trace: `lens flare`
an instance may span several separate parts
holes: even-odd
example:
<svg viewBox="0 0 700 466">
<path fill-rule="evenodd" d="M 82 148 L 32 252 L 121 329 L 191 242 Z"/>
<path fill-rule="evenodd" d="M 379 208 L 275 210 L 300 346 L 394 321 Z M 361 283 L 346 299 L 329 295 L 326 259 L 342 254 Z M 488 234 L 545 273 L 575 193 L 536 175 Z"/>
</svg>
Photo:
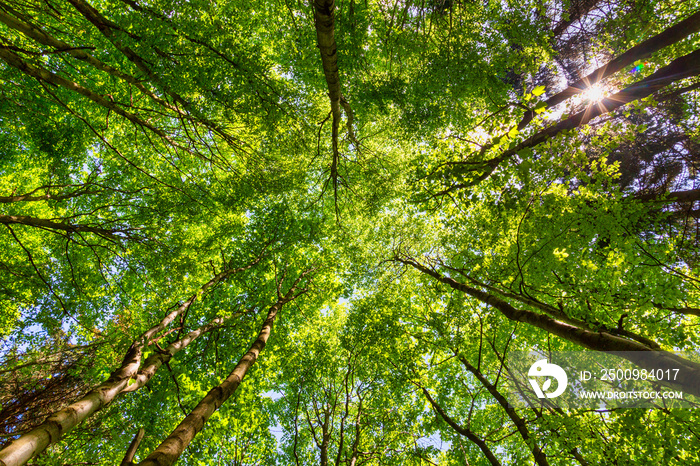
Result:
<svg viewBox="0 0 700 466">
<path fill-rule="evenodd" d="M 638 65 L 631 69 L 629 73 L 632 74 L 636 74 L 643 70 L 647 65 L 648 67 L 648 62 L 645 62 Z"/>
<path fill-rule="evenodd" d="M 599 102 L 605 97 L 603 89 L 595 85 L 588 88 L 583 94 L 584 98 L 590 102 Z"/>
</svg>

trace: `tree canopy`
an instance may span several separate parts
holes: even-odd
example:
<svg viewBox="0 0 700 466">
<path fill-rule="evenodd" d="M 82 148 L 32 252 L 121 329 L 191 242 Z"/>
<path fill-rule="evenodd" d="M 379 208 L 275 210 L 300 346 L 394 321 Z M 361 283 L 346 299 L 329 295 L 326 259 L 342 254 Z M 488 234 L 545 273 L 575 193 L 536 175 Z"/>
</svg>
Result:
<svg viewBox="0 0 700 466">
<path fill-rule="evenodd" d="M 700 126 L 700 3 L 696 0 L 419 0 L 206 1 L 140 0 L 0 0 L 0 466 L 41 465 L 491 465 L 700 464 L 700 354 Z M 565 408 L 546 402 L 519 403 L 507 387 L 513 371 L 509 354 L 525 352 L 617 351 L 638 370 L 680 368 L 680 376 L 657 385 L 687 395 L 684 409 L 660 399 L 643 408 Z"/>
</svg>

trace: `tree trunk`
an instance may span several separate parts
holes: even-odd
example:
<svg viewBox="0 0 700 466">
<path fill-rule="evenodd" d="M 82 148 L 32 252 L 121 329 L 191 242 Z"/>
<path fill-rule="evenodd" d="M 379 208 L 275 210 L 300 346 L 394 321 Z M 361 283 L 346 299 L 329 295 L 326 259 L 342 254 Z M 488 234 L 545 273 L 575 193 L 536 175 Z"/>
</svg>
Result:
<svg viewBox="0 0 700 466">
<path fill-rule="evenodd" d="M 617 328 L 611 328 L 598 322 L 586 322 L 582 320 L 569 317 L 564 311 L 534 299 L 522 295 L 507 292 L 481 282 L 460 271 L 459 271 L 464 277 L 477 286 L 506 298 L 512 299 L 541 311 L 553 318 L 557 320 L 571 325 L 580 328 L 593 331 L 594 326 L 599 329 L 611 334 L 632 339 L 647 346 L 650 349 L 661 349 L 658 343 L 650 339 L 625 329 Z"/>
<path fill-rule="evenodd" d="M 127 353 L 120 367 L 112 373 L 106 381 L 91 391 L 80 400 L 52 415 L 40 425 L 12 442 L 0 452 L 0 466 L 21 466 L 34 456 L 40 453 L 48 446 L 56 442 L 65 434 L 94 413 L 114 400 L 127 384 L 130 378 L 137 373 L 140 362 L 142 351 L 141 346 L 131 347 Z"/>
<path fill-rule="evenodd" d="M 103 192 L 102 190 L 90 190 L 90 186 L 98 186 L 88 182 L 88 183 L 77 185 L 47 185 L 41 186 L 27 193 L 23 194 L 7 196 L 0 196 L 0 203 L 30 202 L 49 201 L 58 201 L 65 200 L 85 195 L 90 195 L 99 194 Z M 58 194 L 51 194 L 51 191 L 59 188 L 79 188 L 74 191 Z M 47 194 L 39 195 L 34 195 L 38 191 L 45 190 Z"/>
<path fill-rule="evenodd" d="M 689 54 L 678 58 L 646 78 L 599 102 L 589 105 L 585 110 L 535 134 L 499 156 L 479 164 L 489 168 L 476 180 L 479 182 L 489 177 L 502 162 L 513 156 L 518 152 L 527 148 L 532 148 L 556 136 L 564 131 L 574 129 L 587 123 L 600 115 L 610 112 L 624 105 L 648 96 L 677 81 L 700 74 L 700 49 Z M 453 164 L 472 164 L 475 162 L 457 162 Z"/>
<path fill-rule="evenodd" d="M 193 341 L 200 336 L 207 333 L 223 324 L 228 319 L 222 318 L 215 318 L 208 324 L 190 332 L 184 337 L 168 345 L 163 351 L 159 351 L 149 356 L 144 362 L 141 368 L 138 372 L 131 380 L 130 384 L 122 390 L 122 393 L 133 392 L 141 388 L 146 385 L 161 366 L 168 363 L 176 353 L 185 348 Z"/>
<path fill-rule="evenodd" d="M 168 137 L 162 130 L 152 125 L 133 113 L 128 112 L 108 98 L 93 91 L 81 85 L 49 71 L 44 68 L 36 66 L 26 62 L 6 47 L 0 45 L 0 56 L 6 63 L 24 73 L 35 78 L 40 81 L 59 86 L 82 95 L 90 100 L 107 109 L 110 110 L 123 117 L 140 127 L 148 129 L 160 137 L 166 140 L 175 147 L 182 148 Z"/>
<path fill-rule="evenodd" d="M 124 73 L 92 56 L 80 48 L 74 47 L 65 42 L 50 36 L 38 27 L 29 23 L 25 23 L 0 10 L 0 21 L 9 27 L 20 32 L 39 43 L 47 46 L 52 47 L 58 51 L 63 51 L 78 59 L 87 63 L 99 70 L 103 71 L 136 87 L 155 102 L 179 114 L 184 115 L 184 111 L 183 113 L 166 101 L 158 97 L 144 86 L 139 80 L 128 74 Z M 12 11 L 9 7 L 5 6 L 8 10 Z"/>
<path fill-rule="evenodd" d="M 579 328 L 559 321 L 551 317 L 526 310 L 516 309 L 507 302 L 497 297 L 456 281 L 437 272 L 409 258 L 403 258 L 396 256 L 395 260 L 404 264 L 409 265 L 422 272 L 453 288 L 481 301 L 496 309 L 507 318 L 513 321 L 526 323 L 586 348 L 598 351 L 609 351 L 626 352 L 624 357 L 640 367 L 650 370 L 670 370 L 679 369 L 676 381 L 666 381 L 660 382 L 674 389 L 681 389 L 696 396 L 700 396 L 700 364 L 686 360 L 666 351 L 651 349 L 647 346 L 635 341 L 615 336 L 603 331 L 597 332 Z"/>
<path fill-rule="evenodd" d="M 60 438 L 86 419 L 116 399 L 122 392 L 134 390 L 144 385 L 152 376 L 160 365 L 202 333 L 202 329 L 212 329 L 207 326 L 191 332 L 184 338 L 175 342 L 169 346 L 166 355 L 155 354 L 148 358 L 143 370 L 139 371 L 143 349 L 149 345 L 151 339 L 163 330 L 176 318 L 186 311 L 196 299 L 199 294 L 232 275 L 251 267 L 260 261 L 265 249 L 250 264 L 236 269 L 230 268 L 219 273 L 202 287 L 199 291 L 175 309 L 167 314 L 162 320 L 135 339 L 127 351 L 120 367 L 114 371 L 106 381 L 95 388 L 78 401 L 52 415 L 40 425 L 9 444 L 0 451 L 0 466 L 20 466 L 52 444 L 57 442 Z M 129 382 L 135 379 L 134 388 L 130 388 Z"/>
<path fill-rule="evenodd" d="M 638 194 L 633 198 L 641 201 L 662 202 L 692 202 L 700 200 L 700 187 L 695 189 L 665 193 L 656 193 Z"/>
<path fill-rule="evenodd" d="M 145 434 L 145 430 L 140 427 L 138 431 L 128 448 L 124 458 L 119 466 L 133 466 L 133 459 L 142 439 Z"/>
<path fill-rule="evenodd" d="M 17 224 L 53 230 L 64 231 L 68 233 L 79 233 L 83 232 L 96 234 L 96 235 L 111 239 L 125 239 L 129 237 L 129 230 L 110 229 L 95 227 L 84 225 L 77 225 L 66 223 L 26 216 L 0 215 L 0 224 Z"/>
<path fill-rule="evenodd" d="M 144 73 L 151 82 L 160 84 L 164 91 L 169 95 L 177 102 L 186 107 L 188 103 L 180 96 L 170 90 L 168 86 L 164 85 L 161 81 L 158 76 L 153 73 L 142 58 L 128 46 L 124 45 L 122 41 L 115 37 L 114 30 L 122 30 L 117 24 L 104 17 L 100 12 L 87 2 L 82 0 L 68 0 L 78 12 L 98 29 L 102 35 L 110 41 L 114 46 L 118 50 L 142 72 Z"/>
<path fill-rule="evenodd" d="M 325 411 L 324 420 L 321 429 L 322 440 L 319 446 L 320 452 L 320 466 L 328 466 L 328 452 L 330 443 L 331 435 L 329 430 L 330 412 L 330 408 Z"/>
<path fill-rule="evenodd" d="M 339 74 L 337 52 L 337 45 L 335 39 L 335 0 L 313 0 L 314 17 L 317 40 L 317 45 L 320 51 L 323 69 L 328 89 L 328 94 L 331 106 L 332 126 L 332 147 L 333 157 L 330 170 L 330 179 L 333 183 L 334 197 L 337 206 L 338 186 L 338 180 L 339 176 L 338 169 L 340 155 L 338 146 L 339 130 L 341 115 L 341 105 L 346 113 L 348 136 L 355 146 L 359 145 L 353 130 L 353 113 L 349 103 L 342 95 Z"/>
<path fill-rule="evenodd" d="M 573 96 L 583 92 L 592 85 L 608 77 L 639 60 L 646 58 L 658 51 L 681 40 L 691 34 L 700 31 L 700 12 L 697 12 L 684 20 L 630 49 L 578 81 L 546 100 L 547 108 L 551 108 L 563 102 Z M 525 128 L 536 114 L 532 111 L 528 111 L 518 125 L 518 130 Z"/>
<path fill-rule="evenodd" d="M 306 288 L 295 294 L 297 286 L 303 277 L 311 271 L 311 268 L 299 276 L 284 296 L 279 296 L 277 302 L 270 308 L 257 337 L 247 352 L 240 360 L 228 377 L 219 385 L 210 390 L 207 394 L 192 411 L 152 453 L 137 466 L 168 466 L 174 464 L 192 440 L 202 429 L 209 418 L 236 390 L 245 376 L 249 368 L 253 365 L 264 348 L 272 330 L 273 323 L 278 313 L 284 305 L 306 291 Z"/>
<path fill-rule="evenodd" d="M 444 420 L 451 427 L 459 434 L 466 437 L 478 446 L 491 464 L 493 466 L 501 466 L 500 462 L 490 449 L 484 440 L 477 436 L 469 429 L 461 426 L 449 416 L 447 414 L 434 400 L 426 389 L 422 388 L 424 394 L 433 407 Z"/>
<path fill-rule="evenodd" d="M 665 310 L 686 315 L 692 315 L 700 317 L 700 308 L 682 307 L 684 308 L 674 308 L 664 307 L 659 305 L 655 303 L 651 303 L 658 309 Z"/>
<path fill-rule="evenodd" d="M 338 143 L 339 126 L 341 115 L 340 108 L 341 92 L 337 58 L 337 47 L 334 36 L 335 0 L 313 0 L 315 26 L 318 46 L 321 56 L 323 69 L 327 85 L 331 107 L 332 123 L 332 146 L 333 156 L 330 173 L 334 189 L 334 195 L 337 203 L 338 173 L 339 154 Z"/>
<path fill-rule="evenodd" d="M 525 422 L 516 412 L 514 407 L 508 403 L 507 399 L 498 391 L 497 387 L 490 383 L 480 370 L 470 364 L 461 354 L 458 358 L 465 368 L 473 374 L 502 407 L 508 416 L 515 425 L 523 440 L 531 451 L 537 465 L 542 466 L 549 466 L 546 456 L 537 444 L 534 438 L 531 437 Z"/>
<path fill-rule="evenodd" d="M 222 127 L 213 121 L 208 119 L 159 76 L 149 68 L 146 61 L 132 49 L 124 44 L 114 33 L 115 30 L 125 31 L 104 16 L 85 0 L 67 0 L 91 23 L 130 61 L 142 72 L 144 73 L 152 84 L 159 86 L 161 90 L 188 111 L 193 116 L 190 120 L 195 120 L 211 129 L 232 145 L 240 143 Z M 175 110 L 179 116 L 184 116 L 183 112 L 161 99 L 158 103 L 165 106 L 171 110 Z M 164 55 L 164 53 L 154 48 L 159 55 Z M 139 37 L 131 35 L 132 39 Z"/>
</svg>

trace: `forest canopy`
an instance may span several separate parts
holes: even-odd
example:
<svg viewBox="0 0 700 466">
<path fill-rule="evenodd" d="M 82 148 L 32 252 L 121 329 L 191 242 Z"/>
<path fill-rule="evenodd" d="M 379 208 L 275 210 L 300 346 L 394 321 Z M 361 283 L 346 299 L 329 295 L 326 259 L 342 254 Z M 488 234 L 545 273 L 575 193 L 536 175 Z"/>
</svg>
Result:
<svg viewBox="0 0 700 466">
<path fill-rule="evenodd" d="M 0 466 L 41 465 L 521 465 L 700 465 L 700 159 L 700 3 L 696 0 L 310 0 L 219 1 L 127 0 L 0 0 Z M 511 354 L 543 354 L 532 367 L 550 371 L 554 353 L 592 355 L 618 351 L 630 372 L 677 371 L 653 383 L 654 390 L 683 392 L 684 405 L 660 398 L 639 406 L 558 404 L 518 385 Z"/>
</svg>

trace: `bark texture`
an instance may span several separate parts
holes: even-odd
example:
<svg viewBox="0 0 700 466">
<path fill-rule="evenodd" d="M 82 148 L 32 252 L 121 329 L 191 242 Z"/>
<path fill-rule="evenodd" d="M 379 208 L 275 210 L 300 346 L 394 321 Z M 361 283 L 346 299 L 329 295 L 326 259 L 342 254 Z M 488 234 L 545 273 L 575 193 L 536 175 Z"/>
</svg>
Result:
<svg viewBox="0 0 700 466">
<path fill-rule="evenodd" d="M 318 46 L 321 56 L 323 69 L 328 89 L 328 94 L 331 106 L 332 128 L 332 159 L 330 171 L 330 179 L 333 185 L 334 197 L 337 206 L 339 177 L 338 168 L 340 157 L 338 143 L 341 114 L 341 106 L 347 115 L 347 125 L 348 137 L 357 150 L 359 144 L 353 130 L 353 113 L 349 103 L 342 95 L 339 75 L 337 51 L 337 45 L 335 39 L 335 0 L 313 0 L 314 18 Z"/>
<path fill-rule="evenodd" d="M 142 354 L 142 348 L 138 346 L 129 349 L 120 367 L 111 374 L 109 378 L 78 401 L 50 416 L 44 423 L 10 443 L 7 447 L 0 451 L 0 466 L 21 466 L 34 456 L 40 453 L 49 445 L 58 441 L 62 436 L 91 415 L 114 400 L 127 384 L 129 379 L 137 372 Z"/>
<path fill-rule="evenodd" d="M 582 320 L 569 317 L 564 311 L 532 298 L 518 294 L 510 293 L 505 291 L 478 281 L 460 271 L 468 280 L 479 287 L 506 298 L 512 299 L 543 312 L 556 320 L 566 323 L 578 328 L 595 331 L 593 325 L 598 329 L 614 335 L 625 337 L 636 341 L 646 346 L 650 349 L 660 349 L 659 343 L 630 331 L 620 328 L 611 328 L 600 323 L 596 322 L 590 323 Z"/>
<path fill-rule="evenodd" d="M 335 16 L 335 0 L 313 0 L 314 16 L 318 47 L 321 55 L 323 69 L 327 85 L 331 107 L 332 123 L 332 145 L 333 157 L 331 165 L 330 176 L 333 184 L 334 194 L 337 200 L 339 153 L 338 144 L 338 138 L 341 115 L 340 107 L 341 103 L 341 91 L 337 55 L 337 47 L 334 34 Z"/>
</svg>

